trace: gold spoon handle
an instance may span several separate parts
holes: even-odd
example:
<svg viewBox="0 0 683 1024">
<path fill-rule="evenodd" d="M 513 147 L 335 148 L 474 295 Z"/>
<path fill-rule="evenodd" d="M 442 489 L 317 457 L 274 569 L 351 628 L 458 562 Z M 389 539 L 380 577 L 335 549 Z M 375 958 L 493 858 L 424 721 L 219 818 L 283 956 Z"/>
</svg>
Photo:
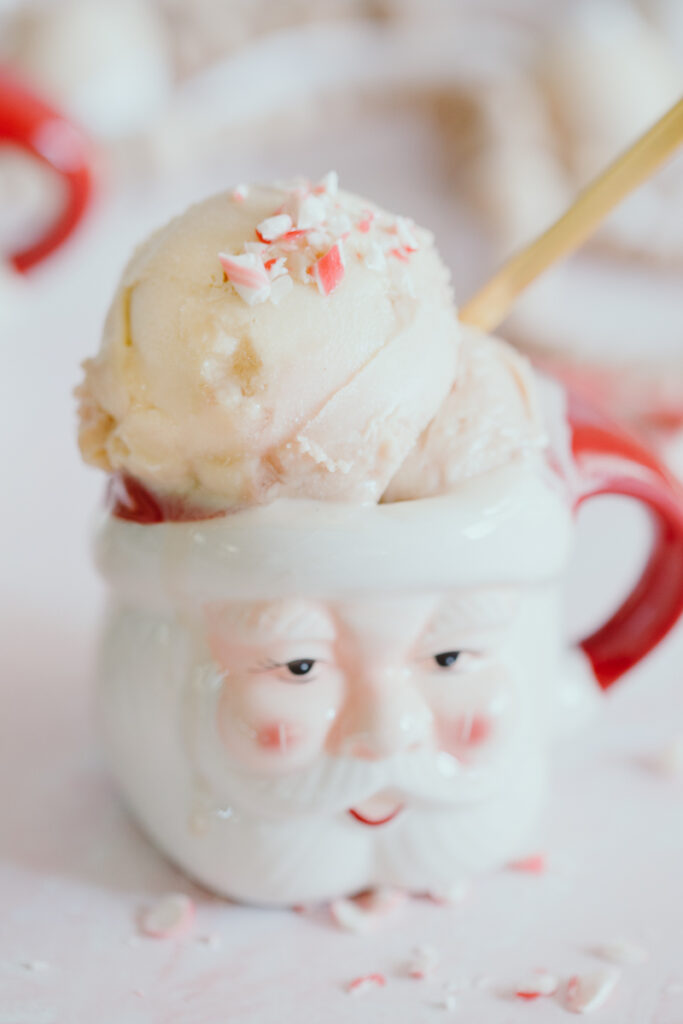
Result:
<svg viewBox="0 0 683 1024">
<path fill-rule="evenodd" d="M 549 266 L 581 245 L 615 206 L 627 195 L 651 176 L 657 168 L 683 141 L 683 99 L 681 99 L 641 137 L 580 192 L 574 203 L 550 228 L 508 260 L 495 274 L 458 312 L 461 323 L 475 326 L 485 331 L 492 331 L 504 320 L 517 296 Z"/>
</svg>

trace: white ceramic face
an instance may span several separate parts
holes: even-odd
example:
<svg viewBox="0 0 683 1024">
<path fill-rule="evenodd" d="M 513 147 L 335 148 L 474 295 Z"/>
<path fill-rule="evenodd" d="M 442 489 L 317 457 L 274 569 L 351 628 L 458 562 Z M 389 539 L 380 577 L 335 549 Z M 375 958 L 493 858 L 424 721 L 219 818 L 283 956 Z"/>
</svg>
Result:
<svg viewBox="0 0 683 1024">
<path fill-rule="evenodd" d="M 397 885 L 416 892 L 441 892 L 465 876 L 489 870 L 523 853 L 546 790 L 547 749 L 555 730 L 557 697 L 569 672 L 560 626 L 560 579 L 573 534 L 565 493 L 537 475 L 512 466 L 463 485 L 457 496 L 360 508 L 294 503 L 235 513 L 224 520 L 141 528 L 109 519 L 99 539 L 98 560 L 114 591 L 102 651 L 101 708 L 110 758 L 136 817 L 162 848 L 204 884 L 226 895 L 253 902 L 287 904 L 328 898 L 377 885 Z"/>
<path fill-rule="evenodd" d="M 402 762 L 409 775 L 411 765 L 436 778 L 452 778 L 464 769 L 486 764 L 504 746 L 517 714 L 515 683 L 502 652 L 521 601 L 516 589 L 499 587 L 440 595 L 412 595 L 329 601 L 295 600 L 246 604 L 233 602 L 210 605 L 206 610 L 209 647 L 224 677 L 216 706 L 217 728 L 228 762 L 242 774 L 274 779 L 317 769 L 330 759 L 355 763 L 351 793 L 363 794 L 363 799 L 345 808 L 359 824 L 383 825 L 410 807 L 410 795 L 386 777 L 389 784 L 370 794 L 365 780 L 378 777 L 377 764 Z M 321 810 L 329 810 L 325 792 L 319 792 Z M 435 799 L 442 794 L 441 782 L 436 783 Z"/>
</svg>

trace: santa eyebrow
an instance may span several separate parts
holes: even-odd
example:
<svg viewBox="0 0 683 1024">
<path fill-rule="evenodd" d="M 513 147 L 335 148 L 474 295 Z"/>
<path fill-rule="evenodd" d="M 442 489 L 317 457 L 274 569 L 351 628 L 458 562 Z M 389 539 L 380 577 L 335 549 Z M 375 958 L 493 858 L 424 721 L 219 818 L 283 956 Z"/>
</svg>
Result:
<svg viewBox="0 0 683 1024">
<path fill-rule="evenodd" d="M 235 635 L 244 643 L 265 643 L 284 640 L 326 642 L 334 639 L 336 632 L 332 619 L 324 610 L 313 606 L 301 605 L 295 608 L 285 605 L 265 604 L 241 610 L 234 616 L 227 615 L 222 622 L 223 630 Z M 217 628 L 221 629 L 221 621 L 219 616 Z"/>
<path fill-rule="evenodd" d="M 441 636 L 450 632 L 477 629 L 481 630 L 499 627 L 508 624 L 513 618 L 521 601 L 521 595 L 516 588 L 494 589 L 483 589 L 455 595 L 444 602 L 425 631 L 424 638 Z"/>
<path fill-rule="evenodd" d="M 254 632 L 280 639 L 307 640 L 333 640 L 335 635 L 335 630 L 332 622 L 325 614 L 316 610 L 305 609 L 293 615 L 287 611 L 272 616 L 264 615 L 264 619 L 254 624 Z"/>
</svg>

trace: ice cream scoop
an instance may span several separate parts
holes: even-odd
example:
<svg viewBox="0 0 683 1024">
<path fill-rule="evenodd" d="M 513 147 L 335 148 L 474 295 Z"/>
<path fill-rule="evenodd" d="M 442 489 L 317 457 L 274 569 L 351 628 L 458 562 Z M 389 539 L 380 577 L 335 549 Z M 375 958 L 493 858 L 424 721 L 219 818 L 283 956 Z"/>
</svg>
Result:
<svg viewBox="0 0 683 1024">
<path fill-rule="evenodd" d="M 317 185 L 306 182 L 270 187 L 240 187 L 195 205 L 143 243 L 125 270 L 107 318 L 100 353 L 85 364 L 85 379 L 80 389 L 80 444 L 85 460 L 110 472 L 126 473 L 154 492 L 204 509 L 245 507 L 287 497 L 376 502 L 446 398 L 456 378 L 460 336 L 447 272 L 429 233 L 361 198 L 339 191 L 333 173 Z"/>
<path fill-rule="evenodd" d="M 436 416 L 427 427 L 384 493 L 383 501 L 399 501 L 448 494 L 462 481 L 515 461 L 522 462 L 541 457 L 547 442 L 533 372 L 528 361 L 506 343 L 470 329 L 464 332 L 456 382 Z"/>
</svg>

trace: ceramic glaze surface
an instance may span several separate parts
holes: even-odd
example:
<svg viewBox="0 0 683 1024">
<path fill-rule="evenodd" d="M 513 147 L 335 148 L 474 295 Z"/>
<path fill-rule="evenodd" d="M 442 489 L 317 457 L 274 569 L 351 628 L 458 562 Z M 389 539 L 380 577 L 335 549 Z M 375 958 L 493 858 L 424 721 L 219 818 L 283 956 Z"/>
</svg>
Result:
<svg viewBox="0 0 683 1024">
<path fill-rule="evenodd" d="M 213 890 L 247 901 L 282 904 L 327 898 L 380 884 L 440 894 L 467 875 L 489 869 L 522 852 L 545 792 L 548 743 L 571 715 L 571 699 L 590 693 L 590 670 L 580 657 L 570 658 L 561 637 L 559 583 L 570 546 L 572 523 L 565 497 L 555 483 L 512 468 L 463 485 L 460 496 L 361 509 L 299 502 L 201 524 L 179 523 L 144 527 L 111 519 L 102 523 L 98 560 L 114 586 L 102 654 L 100 701 L 111 762 L 137 818 L 171 857 Z M 368 573 L 362 555 L 384 532 L 383 575 Z M 265 539 L 261 571 L 254 567 L 254 553 Z M 267 552 L 277 552 L 279 574 L 272 571 Z M 392 568 L 403 549 L 399 580 Z M 293 521 L 301 526 L 301 537 L 292 538 Z"/>
</svg>

